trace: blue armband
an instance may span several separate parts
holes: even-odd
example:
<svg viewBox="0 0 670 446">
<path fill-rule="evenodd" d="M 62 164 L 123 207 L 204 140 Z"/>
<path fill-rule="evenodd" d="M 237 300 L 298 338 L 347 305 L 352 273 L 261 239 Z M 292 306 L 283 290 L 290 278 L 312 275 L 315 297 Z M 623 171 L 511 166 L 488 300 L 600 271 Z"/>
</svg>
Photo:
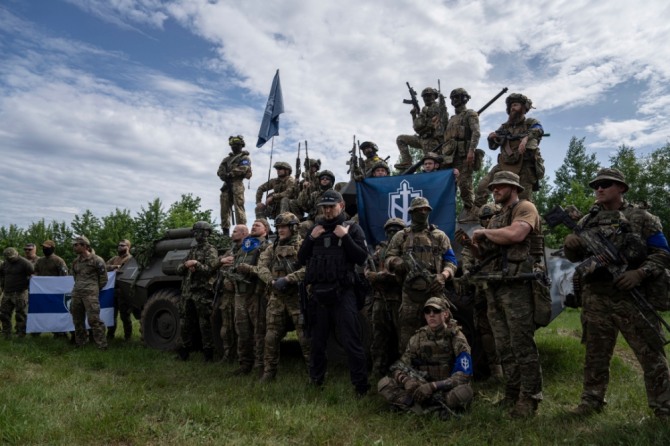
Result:
<svg viewBox="0 0 670 446">
<path fill-rule="evenodd" d="M 460 353 L 456 359 L 452 372 L 452 375 L 458 372 L 461 372 L 469 376 L 473 374 L 472 363 L 471 355 L 465 351 Z"/>
<path fill-rule="evenodd" d="M 535 123 L 537 124 L 533 124 L 530 128 L 530 130 L 540 129 L 543 133 L 543 128 L 541 124 L 539 123 Z"/>
<path fill-rule="evenodd" d="M 659 248 L 664 250 L 670 253 L 670 248 L 666 239 L 663 233 L 659 231 L 651 236 L 647 240 L 647 247 Z"/>
<path fill-rule="evenodd" d="M 455 265 L 458 265 L 456 257 L 454 252 L 452 248 L 450 248 L 443 254 L 442 259 L 447 262 L 452 263 Z"/>
</svg>

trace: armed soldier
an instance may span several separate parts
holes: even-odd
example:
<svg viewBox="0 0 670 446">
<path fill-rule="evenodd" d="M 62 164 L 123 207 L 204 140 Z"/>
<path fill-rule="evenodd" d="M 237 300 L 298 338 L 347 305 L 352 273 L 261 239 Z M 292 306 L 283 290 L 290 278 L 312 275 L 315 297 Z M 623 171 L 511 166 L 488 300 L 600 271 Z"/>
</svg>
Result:
<svg viewBox="0 0 670 446">
<path fill-rule="evenodd" d="M 399 318 L 400 331 L 399 350 L 403 351 L 413 333 L 423 325 L 422 307 L 427 298 L 433 296 L 441 296 L 446 299 L 444 287 L 447 280 L 451 279 L 456 271 L 457 261 L 448 236 L 428 221 L 432 208 L 426 198 L 419 197 L 412 200 L 409 210 L 411 220 L 410 227 L 398 232 L 391 241 L 387 253 L 386 266 L 390 272 L 405 277 L 402 288 L 402 299 Z"/>
<path fill-rule="evenodd" d="M 372 370 L 381 376 L 386 375 L 389 366 L 399 357 L 400 353 L 398 346 L 399 332 L 399 310 L 402 297 L 401 290 L 403 278 L 387 271 L 386 266 L 386 261 L 389 242 L 397 232 L 405 228 L 404 220 L 397 218 L 390 218 L 385 223 L 384 228 L 386 239 L 377 246 L 372 257 L 372 265 L 368 265 L 365 271 L 365 276 L 373 289 L 373 298 L 371 312 L 372 338 L 371 352 L 372 358 Z"/>
<path fill-rule="evenodd" d="M 526 117 L 526 113 L 532 108 L 532 101 L 522 94 L 512 93 L 506 99 L 506 110 L 509 117 L 507 122 L 503 123 L 499 128 L 488 136 L 489 149 L 494 150 L 500 148 L 498 163 L 478 184 L 476 194 L 475 206 L 480 207 L 488 201 L 489 195 L 488 186 L 495 174 L 501 171 L 509 171 L 518 174 L 523 191 L 519 194 L 519 198 L 532 201 L 532 192 L 539 190 L 539 182 L 544 176 L 545 169 L 539 146 L 544 132 L 541 123 L 536 119 Z"/>
<path fill-rule="evenodd" d="M 288 196 L 283 198 L 281 204 L 281 210 L 287 210 L 295 215 L 301 220 L 304 214 L 304 213 L 301 209 L 299 200 L 300 194 L 303 190 L 307 190 L 306 194 L 309 195 L 313 187 L 318 184 L 318 173 L 321 166 L 321 162 L 320 159 L 307 159 L 305 164 L 309 166 L 309 169 L 301 174 L 302 178 L 296 180 L 293 187 Z"/>
<path fill-rule="evenodd" d="M 286 336 L 289 318 L 293 323 L 307 366 L 309 365 L 310 345 L 305 330 L 304 318 L 301 313 L 298 285 L 304 278 L 304 267 L 299 268 L 297 264 L 297 256 L 302 240 L 298 234 L 299 219 L 294 215 L 287 212 L 279 215 L 275 221 L 278 236 L 274 243 L 261 254 L 258 266 L 258 276 L 270 289 L 269 298 L 266 314 L 266 330 L 264 350 L 264 371 L 260 382 L 268 382 L 275 379 L 280 357 L 280 341 Z"/>
<path fill-rule="evenodd" d="M 473 391 L 470 384 L 472 373 L 472 364 L 469 345 L 455 320 L 451 319 L 445 301 L 440 297 L 430 297 L 422 308 L 426 324 L 411 337 L 400 360 L 392 366 L 392 376 L 382 378 L 378 384 L 378 392 L 395 407 L 420 413 L 444 409 L 448 414 L 455 410 L 461 410 L 467 407 L 473 399 Z"/>
<path fill-rule="evenodd" d="M 182 297 L 179 303 L 181 333 L 178 351 L 179 359 L 188 360 L 192 346 L 192 337 L 194 329 L 190 316 L 190 307 L 194 308 L 197 315 L 198 324 L 201 336 L 204 359 L 207 363 L 212 361 L 214 348 L 212 337 L 211 315 L 213 308 L 213 302 L 214 298 L 212 285 L 219 263 L 216 249 L 207 241 L 212 230 L 211 225 L 204 221 L 197 221 L 192 228 L 192 233 L 197 245 L 191 247 L 184 261 L 177 268 L 177 274 L 183 276 L 181 288 Z"/>
<path fill-rule="evenodd" d="M 235 219 L 232 224 L 247 224 L 246 215 L 244 205 L 244 190 L 243 179 L 250 179 L 252 175 L 251 164 L 248 151 L 243 151 L 245 144 L 243 137 L 240 135 L 235 136 L 230 136 L 229 142 L 232 152 L 222 160 L 217 172 L 218 177 L 225 183 L 221 189 L 220 201 L 221 209 L 221 223 L 224 236 L 228 236 L 231 222 L 231 210 L 234 205 Z"/>
<path fill-rule="evenodd" d="M 16 329 L 15 327 L 17 337 L 24 337 L 26 332 L 29 280 L 34 271 L 33 264 L 28 260 L 19 256 L 18 251 L 12 247 L 8 247 L 3 252 L 5 261 L 0 264 L 0 289 L 2 296 L 0 303 L 0 321 L 2 324 L 2 329 L 5 339 L 11 339 L 12 323 L 12 313 L 15 313 Z"/>
<path fill-rule="evenodd" d="M 476 111 L 467 108 L 466 105 L 471 97 L 464 88 L 456 88 L 450 94 L 451 105 L 455 107 L 455 114 L 449 119 L 446 129 L 444 139 L 445 143 L 442 151 L 445 161 L 441 168 L 452 168 L 458 171 L 457 182 L 459 188 L 465 214 L 464 219 L 477 221 L 477 216 L 473 210 L 474 202 L 473 179 L 473 172 L 475 168 L 475 156 L 480 137 L 479 117 Z"/>
<path fill-rule="evenodd" d="M 117 324 L 116 322 L 119 314 L 122 322 L 124 333 L 124 338 L 127 342 L 132 336 L 132 329 L 131 308 L 117 284 L 114 294 L 114 324 L 107 328 L 107 339 L 110 340 L 114 338 Z M 108 271 L 117 271 L 133 257 L 130 253 L 130 248 L 131 244 L 129 240 L 125 239 L 119 241 L 117 247 L 117 255 L 107 261 L 106 266 Z"/>
<path fill-rule="evenodd" d="M 335 175 L 327 169 L 317 173 L 318 180 L 318 184 L 309 189 L 303 190 L 298 199 L 299 209 L 303 212 L 307 214 L 307 219 L 300 224 L 300 234 L 302 238 L 306 237 L 308 231 L 314 224 L 318 216 L 322 215 L 322 209 L 318 204 L 326 191 L 333 189 L 335 182 Z"/>
<path fill-rule="evenodd" d="M 593 256 L 602 256 L 602 251 L 593 252 L 594 247 L 585 242 L 586 238 L 602 235 L 614 245 L 625 259 L 624 271 L 615 277 L 606 264 L 595 263 L 582 278 L 581 298 L 583 307 L 582 316 L 584 327 L 583 339 L 586 345 L 583 390 L 580 403 L 573 412 L 578 415 L 583 416 L 602 411 L 606 404 L 605 398 L 609 380 L 609 367 L 618 334 L 621 332 L 635 354 L 644 372 L 644 380 L 649 406 L 659 418 L 670 420 L 670 374 L 662 342 L 657 342 L 660 326 L 654 316 L 652 308 L 640 308 L 634 304 L 630 294 L 633 289 L 650 299 L 666 299 L 665 304 L 659 306 L 667 311 L 667 289 L 663 295 L 651 292 L 650 286 L 661 281 L 666 269 L 670 267 L 670 250 L 659 219 L 645 210 L 634 206 L 623 198 L 629 188 L 622 173 L 615 168 L 603 168 L 588 185 L 595 190 L 596 204 L 578 223 L 576 233 L 567 236 L 564 245 L 566 257 L 575 263 Z"/>
<path fill-rule="evenodd" d="M 519 200 L 519 194 L 525 189 L 520 185 L 518 175 L 511 172 L 503 171 L 496 173 L 490 185 L 496 203 L 502 206 L 501 212 L 493 216 L 487 228 L 474 230 L 472 239 L 474 252 L 485 263 L 489 263 L 493 271 L 501 271 L 509 280 L 489 282 L 487 290 L 488 317 L 493 330 L 496 348 L 500 356 L 506 383 L 504 399 L 498 402 L 499 407 L 512 407 L 509 414 L 514 418 L 529 417 L 534 415 L 542 398 L 542 376 L 537 347 L 534 340 L 536 308 L 531 287 L 527 281 L 514 279 L 524 273 L 532 273 L 542 262 L 531 248 L 531 241 L 541 233 L 540 218 L 534 205 L 528 200 Z"/>
<path fill-rule="evenodd" d="M 412 158 L 409 149 L 410 146 L 416 148 L 421 148 L 424 154 L 430 151 L 435 151 L 443 142 L 444 130 L 439 124 L 441 119 L 447 120 L 448 116 L 446 108 L 441 109 L 441 105 L 437 101 L 439 94 L 437 90 L 428 86 L 422 91 L 421 95 L 424 102 L 424 107 L 420 110 L 417 109 L 418 105 L 413 107 L 411 111 L 413 122 L 413 128 L 417 135 L 399 135 L 396 141 L 400 155 L 400 162 L 394 166 L 399 170 L 404 170 L 408 168 L 412 165 Z"/>
<path fill-rule="evenodd" d="M 286 210 L 281 208 L 283 198 L 289 198 L 295 186 L 295 179 L 291 176 L 292 168 L 288 162 L 278 162 L 273 165 L 277 172 L 277 177 L 270 180 L 264 183 L 257 189 L 256 196 L 256 218 L 267 218 L 274 219 L 282 211 Z M 261 203 L 263 193 L 270 190 L 274 191 L 268 195 L 265 203 Z"/>
<path fill-rule="evenodd" d="M 233 271 L 241 276 L 235 280 L 235 323 L 238 340 L 238 355 L 239 367 L 231 374 L 238 375 L 248 375 L 254 367 L 260 374 L 263 369 L 264 354 L 263 350 L 266 331 L 266 304 L 265 288 L 258 277 L 259 268 L 258 263 L 261 255 L 269 245 L 267 239 L 270 229 L 268 222 L 264 219 L 258 219 L 253 222 L 249 236 L 244 239 L 240 250 L 236 253 L 233 264 Z"/>
<path fill-rule="evenodd" d="M 372 176 L 373 166 L 381 162 L 385 162 L 378 156 L 378 145 L 370 141 L 366 141 L 360 144 L 360 150 L 365 157 L 361 167 L 357 162 L 354 168 L 354 178 L 356 181 L 360 181 L 364 178 Z"/>
<path fill-rule="evenodd" d="M 222 342 L 223 354 L 223 361 L 232 362 L 236 356 L 237 346 L 237 339 L 235 331 L 235 321 L 234 317 L 235 307 L 235 294 L 234 279 L 231 275 L 235 256 L 241 248 L 242 242 L 249 234 L 248 228 L 244 225 L 236 225 L 232 231 L 230 248 L 219 258 L 220 268 L 215 288 L 219 294 L 219 303 L 218 308 L 221 312 L 221 327 L 220 334 Z"/>
</svg>

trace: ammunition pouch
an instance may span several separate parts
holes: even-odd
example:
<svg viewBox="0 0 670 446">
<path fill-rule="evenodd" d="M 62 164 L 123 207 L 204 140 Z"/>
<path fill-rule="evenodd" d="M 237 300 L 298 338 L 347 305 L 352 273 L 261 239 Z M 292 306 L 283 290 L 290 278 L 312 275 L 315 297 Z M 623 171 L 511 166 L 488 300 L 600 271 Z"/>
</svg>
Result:
<svg viewBox="0 0 670 446">
<path fill-rule="evenodd" d="M 327 306 L 331 306 L 337 303 L 339 299 L 340 285 L 336 282 L 330 282 L 326 283 L 317 283 L 313 284 L 311 288 L 312 294 L 312 298 L 316 300 L 320 304 Z"/>
</svg>

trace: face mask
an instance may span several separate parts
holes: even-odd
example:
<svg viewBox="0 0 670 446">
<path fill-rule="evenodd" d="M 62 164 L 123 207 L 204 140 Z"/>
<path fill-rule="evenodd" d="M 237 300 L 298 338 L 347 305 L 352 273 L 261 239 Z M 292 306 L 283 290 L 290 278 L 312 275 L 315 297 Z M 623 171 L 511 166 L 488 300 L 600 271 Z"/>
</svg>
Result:
<svg viewBox="0 0 670 446">
<path fill-rule="evenodd" d="M 43 247 L 43 252 L 45 256 L 49 256 L 53 254 L 55 250 L 53 249 L 55 248 L 47 247 Z"/>
<path fill-rule="evenodd" d="M 425 213 L 418 212 L 414 212 L 412 215 L 412 223 L 422 225 L 427 223 L 429 214 Z"/>
</svg>

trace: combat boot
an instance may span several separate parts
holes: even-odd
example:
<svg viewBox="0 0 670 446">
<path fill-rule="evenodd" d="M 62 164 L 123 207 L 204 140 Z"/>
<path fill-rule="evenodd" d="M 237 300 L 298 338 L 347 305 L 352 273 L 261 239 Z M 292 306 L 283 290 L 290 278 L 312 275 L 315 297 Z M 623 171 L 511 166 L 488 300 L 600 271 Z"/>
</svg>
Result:
<svg viewBox="0 0 670 446">
<path fill-rule="evenodd" d="M 493 364 L 489 365 L 490 375 L 489 380 L 493 382 L 502 382 L 504 381 L 504 377 L 502 367 L 500 364 Z"/>
<path fill-rule="evenodd" d="M 570 414 L 576 417 L 586 417 L 602 412 L 605 404 L 595 402 L 591 402 L 584 400 L 582 400 L 579 405 L 570 411 Z"/>
<path fill-rule="evenodd" d="M 538 400 L 533 399 L 525 397 L 521 397 L 514 406 L 509 412 L 510 418 L 529 418 L 535 416 L 538 408 Z"/>
<path fill-rule="evenodd" d="M 230 372 L 230 376 L 236 376 L 247 375 L 251 373 L 252 368 L 247 366 L 241 366 L 234 370 L 235 371 Z"/>
<path fill-rule="evenodd" d="M 259 378 L 259 383 L 269 383 L 275 380 L 276 378 L 276 372 L 264 372 L 260 379 Z"/>
</svg>

